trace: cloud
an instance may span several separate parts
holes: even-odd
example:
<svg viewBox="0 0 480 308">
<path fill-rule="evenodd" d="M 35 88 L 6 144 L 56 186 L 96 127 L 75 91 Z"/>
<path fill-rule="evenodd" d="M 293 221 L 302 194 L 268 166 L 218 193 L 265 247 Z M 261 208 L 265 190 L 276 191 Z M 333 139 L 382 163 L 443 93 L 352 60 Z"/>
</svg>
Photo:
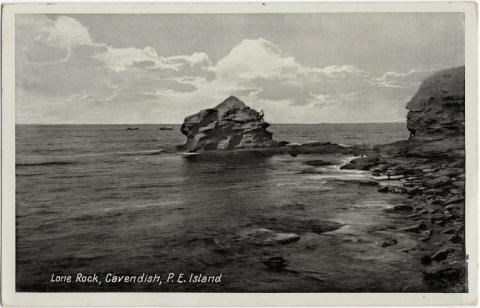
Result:
<svg viewBox="0 0 480 308">
<path fill-rule="evenodd" d="M 191 55 L 184 55 L 168 57 L 166 61 L 177 63 L 181 63 L 183 62 L 191 66 L 200 65 L 206 68 L 212 65 L 208 55 L 206 53 L 202 52 L 195 52 Z"/>
<path fill-rule="evenodd" d="M 427 70 L 413 68 L 406 72 L 400 72 L 390 71 L 385 73 L 380 77 L 371 79 L 370 82 L 372 85 L 376 85 L 381 87 L 392 88 L 407 88 L 418 87 L 423 79 L 424 79 L 438 69 L 425 69 Z"/>
<path fill-rule="evenodd" d="M 219 61 L 212 70 L 216 72 L 218 77 L 226 80 L 240 78 L 245 79 L 268 78 L 276 77 L 280 78 L 291 75 L 300 69 L 300 65 L 296 63 L 293 57 L 284 56 L 276 45 L 264 39 L 260 38 L 255 40 L 244 40 L 230 51 L 228 55 Z"/>
<path fill-rule="evenodd" d="M 117 72 L 125 71 L 130 66 L 139 64 L 144 65 L 145 68 L 152 68 L 179 71 L 185 67 L 192 67 L 196 65 L 202 65 L 207 67 L 211 64 L 208 56 L 204 53 L 194 53 L 191 55 L 184 55 L 168 57 L 159 56 L 155 49 L 148 46 L 142 49 L 138 48 L 119 48 L 107 47 L 106 51 L 98 54 L 93 57 L 103 62 L 109 68 Z"/>
<path fill-rule="evenodd" d="M 212 82 L 223 83 L 228 83 L 243 89 L 254 89 L 257 97 L 263 99 L 270 99 L 274 100 L 287 99 L 294 105 L 307 105 L 315 98 L 312 94 L 323 88 L 334 91 L 338 84 L 347 80 L 352 84 L 366 83 L 365 77 L 369 74 L 354 66 L 346 64 L 321 67 L 310 67 L 297 62 L 295 58 L 284 54 L 277 45 L 263 38 L 243 40 L 236 46 L 223 58 L 209 69 L 215 73 L 216 78 Z"/>
<path fill-rule="evenodd" d="M 92 45 L 93 43 L 88 31 L 81 23 L 74 19 L 69 17 L 61 16 L 52 22 L 53 26 L 46 38 L 46 42 L 52 46 L 55 46 L 67 48 L 78 45 Z"/>
<path fill-rule="evenodd" d="M 307 75 L 311 77 L 316 77 L 313 75 L 324 76 L 331 78 L 344 78 L 348 76 L 360 76 L 365 77 L 369 75 L 369 74 L 352 65 L 332 65 L 322 68 L 315 68 L 305 69 Z"/>
<path fill-rule="evenodd" d="M 141 100 L 155 100 L 158 91 L 169 90 L 181 92 L 193 91 L 197 88 L 188 80 L 188 76 L 195 80 L 200 76 L 207 77 L 212 74 L 208 70 L 211 63 L 206 53 L 198 52 L 188 55 L 178 55 L 167 57 L 159 55 L 154 48 L 147 46 L 143 48 L 117 48 L 101 43 L 93 41 L 86 27 L 73 18 L 64 16 L 48 17 L 41 15 L 20 15 L 17 19 L 17 54 L 16 58 L 17 88 L 22 97 L 43 97 L 47 99 L 59 98 L 70 104 L 91 102 L 106 103 L 137 103 Z M 183 80 L 175 80 L 179 76 L 184 76 Z"/>
<path fill-rule="evenodd" d="M 109 68 L 117 72 L 125 71 L 127 67 L 137 63 L 151 63 L 154 67 L 159 68 L 176 70 L 178 68 L 176 66 L 166 63 L 165 58 L 159 57 L 155 49 L 151 47 L 146 47 L 142 49 L 136 48 L 116 48 L 108 47 L 106 51 L 102 53 L 96 54 L 94 57 L 102 62 Z"/>
<path fill-rule="evenodd" d="M 300 63 L 295 57 L 286 54 L 274 43 L 264 38 L 242 40 L 214 64 L 207 53 L 200 51 L 176 55 L 161 55 L 152 46 L 136 47 L 115 47 L 93 40 L 86 27 L 73 18 L 62 16 L 52 18 L 41 15 L 20 15 L 17 19 L 17 102 L 22 122 L 38 119 L 62 122 L 62 117 L 68 121 L 96 119 L 102 122 L 130 122 L 134 120 L 148 121 L 179 122 L 187 115 L 215 105 L 229 95 L 236 95 L 255 108 L 263 109 L 269 121 L 294 122 L 319 122 L 323 121 L 338 122 L 357 116 L 360 122 L 373 117 L 371 112 L 386 115 L 391 119 L 401 119 L 404 115 L 403 105 L 406 97 L 413 94 L 419 82 L 433 70 L 415 68 L 404 72 L 388 71 L 379 76 L 374 76 L 362 68 L 346 63 L 334 63 L 321 67 Z M 78 115 L 65 116 L 70 110 Z"/>
<path fill-rule="evenodd" d="M 314 105 L 315 107 L 320 108 L 331 107 L 340 104 L 340 101 L 336 99 L 331 95 L 318 93 L 319 94 L 311 93 L 310 94 L 309 103 Z"/>
<path fill-rule="evenodd" d="M 75 19 L 69 17 L 63 16 L 53 19 L 48 18 L 43 15 L 18 14 L 16 18 L 17 35 L 16 36 L 16 46 L 20 49 L 16 61 L 18 63 L 26 63 L 34 65 L 43 65 L 54 64 L 67 61 L 71 55 L 72 50 L 75 46 L 92 45 L 93 43 L 87 29 Z"/>
<path fill-rule="evenodd" d="M 220 60 L 211 70 L 217 73 L 218 78 L 227 79 L 234 79 L 255 80 L 260 78 L 267 79 L 274 78 L 280 80 L 288 80 L 292 83 L 299 78 L 303 80 L 313 78 L 316 80 L 323 80 L 326 78 L 342 78 L 351 75 L 361 75 L 365 74 L 362 70 L 352 65 L 330 65 L 322 68 L 305 66 L 297 62 L 294 57 L 285 55 L 283 53 L 278 46 L 263 38 L 253 39 L 245 39 L 232 49 L 229 54 Z"/>
<path fill-rule="evenodd" d="M 38 43 L 43 43 L 52 47 L 67 48 L 78 45 L 92 45 L 93 43 L 87 28 L 75 19 L 70 17 L 60 16 L 52 19 L 40 14 L 20 14 L 16 16 L 16 28 L 22 32 L 18 39 L 26 38 Z M 24 32 L 28 29 L 28 33 Z"/>
</svg>

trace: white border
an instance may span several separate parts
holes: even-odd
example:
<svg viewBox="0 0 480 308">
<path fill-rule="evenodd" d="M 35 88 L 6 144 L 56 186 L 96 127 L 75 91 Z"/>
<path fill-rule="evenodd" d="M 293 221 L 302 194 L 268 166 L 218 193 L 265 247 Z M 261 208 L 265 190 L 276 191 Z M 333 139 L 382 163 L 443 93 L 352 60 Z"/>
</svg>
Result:
<svg viewBox="0 0 480 308">
<path fill-rule="evenodd" d="M 383 3 L 378 2 L 364 3 L 342 2 L 328 3 L 317 3 L 239 3 L 99 3 L 25 4 L 6 4 L 2 8 L 2 170 L 2 303 L 7 306 L 185 306 L 274 306 L 349 305 L 474 305 L 477 301 L 477 189 L 478 185 L 477 138 L 477 104 L 478 100 L 477 77 L 477 6 L 475 2 L 395 2 Z M 193 14 L 198 13 L 314 13 L 318 12 L 464 12 L 465 16 L 466 146 L 466 243 L 468 258 L 468 281 L 469 293 L 448 294 L 444 293 L 141 293 L 137 292 L 127 293 L 114 292 L 110 293 L 43 293 L 15 292 L 15 108 L 15 14 L 23 13 L 144 14 L 179 13 Z"/>
</svg>

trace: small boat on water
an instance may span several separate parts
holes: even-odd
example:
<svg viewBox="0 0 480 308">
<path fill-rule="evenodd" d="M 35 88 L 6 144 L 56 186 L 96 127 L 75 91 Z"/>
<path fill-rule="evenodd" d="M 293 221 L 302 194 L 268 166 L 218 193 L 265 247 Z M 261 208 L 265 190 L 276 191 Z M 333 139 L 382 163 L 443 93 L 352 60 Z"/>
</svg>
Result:
<svg viewBox="0 0 480 308">
<path fill-rule="evenodd" d="M 160 127 L 159 130 L 173 130 L 173 127 L 168 126 L 166 127 Z"/>
<path fill-rule="evenodd" d="M 128 127 L 127 130 L 138 130 L 138 127 Z"/>
</svg>

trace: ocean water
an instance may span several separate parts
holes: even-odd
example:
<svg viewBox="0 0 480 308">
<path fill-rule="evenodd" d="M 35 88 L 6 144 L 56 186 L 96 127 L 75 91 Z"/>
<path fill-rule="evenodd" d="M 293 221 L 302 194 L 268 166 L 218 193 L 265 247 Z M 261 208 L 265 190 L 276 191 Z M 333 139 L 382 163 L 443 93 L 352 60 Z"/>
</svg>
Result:
<svg viewBox="0 0 480 308">
<path fill-rule="evenodd" d="M 422 281 L 421 266 L 417 255 L 400 251 L 416 245 L 417 238 L 394 230 L 406 224 L 403 217 L 384 210 L 398 204 L 407 204 L 411 201 L 403 196 L 378 193 L 375 186 L 368 185 L 368 174 L 361 171 L 339 170 L 340 166 L 351 158 L 338 155 L 280 155 L 268 158 L 246 160 L 233 157 L 212 161 L 188 161 L 173 149 L 184 141 L 177 124 L 171 131 L 159 130 L 162 125 L 138 125 L 138 130 L 127 130 L 127 125 L 105 125 L 51 126 L 16 125 L 16 286 L 18 291 L 148 291 L 327 292 L 401 291 L 410 292 L 430 291 Z M 294 142 L 327 141 L 348 145 L 387 143 L 408 138 L 404 123 L 391 124 L 360 124 L 272 125 L 275 139 Z M 163 278 L 170 273 L 222 275 L 221 283 L 194 284 L 106 283 L 50 283 L 52 274 L 77 276 L 77 273 L 105 275 L 109 273 L 122 274 L 160 274 Z M 259 245 L 245 238 L 246 233 L 263 227 L 279 232 L 300 234 L 300 240 L 284 245 Z M 284 271 L 270 271 L 263 263 L 267 258 L 282 256 L 289 264 Z M 312 167 L 303 163 L 314 158 L 333 162 L 330 166 Z M 321 233 L 310 227 L 313 223 L 317 227 L 339 224 L 341 228 Z M 393 235 L 399 242 L 392 247 L 382 247 L 382 243 Z"/>
</svg>

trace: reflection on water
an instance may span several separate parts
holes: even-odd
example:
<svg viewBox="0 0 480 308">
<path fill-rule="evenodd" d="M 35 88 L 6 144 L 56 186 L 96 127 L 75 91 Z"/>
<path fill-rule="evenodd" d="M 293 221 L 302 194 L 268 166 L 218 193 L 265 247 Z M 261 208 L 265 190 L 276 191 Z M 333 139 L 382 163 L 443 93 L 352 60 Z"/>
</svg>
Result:
<svg viewBox="0 0 480 308">
<path fill-rule="evenodd" d="M 44 151 L 39 143 L 35 144 L 35 134 L 53 134 L 43 131 L 27 131 L 17 143 L 16 213 L 17 217 L 17 289 L 24 291 L 79 291 L 83 290 L 182 291 L 326 292 L 331 291 L 425 291 L 417 258 L 399 251 L 416 243 L 408 234 L 400 235 L 397 249 L 381 248 L 382 241 L 390 236 L 393 228 L 403 223 L 402 218 L 384 212 L 385 208 L 408 201 L 401 197 L 377 193 L 375 188 L 354 182 L 365 177 L 363 172 L 345 171 L 338 168 L 346 158 L 333 156 L 299 156 L 294 158 L 287 155 L 256 159 L 234 156 L 211 160 L 189 161 L 177 154 L 150 155 L 151 148 L 143 148 L 137 137 L 112 129 L 107 132 L 92 133 L 89 129 L 87 135 L 97 138 L 83 144 L 85 148 L 77 152 L 77 148 L 58 150 L 56 156 L 31 153 Z M 174 285 L 139 284 L 131 285 L 69 285 L 48 283 L 52 273 L 74 274 L 78 272 L 104 274 L 108 272 L 132 274 L 151 273 L 187 273 L 222 274 L 222 283 L 203 285 L 192 284 Z M 243 237 L 246 231 L 266 228 L 276 232 L 300 234 L 300 240 L 284 245 L 259 245 Z M 289 265 L 284 271 L 270 271 L 262 261 L 270 257 L 283 257 Z M 333 162 L 333 166 L 311 167 L 302 163 L 311 159 L 320 159 Z M 123 142 L 111 152 L 99 136 Z M 64 131 L 59 136 L 77 138 L 87 138 L 77 128 L 69 133 Z M 151 138 L 167 138 L 154 130 L 145 132 Z M 50 164 L 38 162 L 67 161 L 71 163 Z M 56 135 L 50 135 L 51 144 L 56 144 Z M 103 155 L 89 155 L 97 150 Z"/>
</svg>

